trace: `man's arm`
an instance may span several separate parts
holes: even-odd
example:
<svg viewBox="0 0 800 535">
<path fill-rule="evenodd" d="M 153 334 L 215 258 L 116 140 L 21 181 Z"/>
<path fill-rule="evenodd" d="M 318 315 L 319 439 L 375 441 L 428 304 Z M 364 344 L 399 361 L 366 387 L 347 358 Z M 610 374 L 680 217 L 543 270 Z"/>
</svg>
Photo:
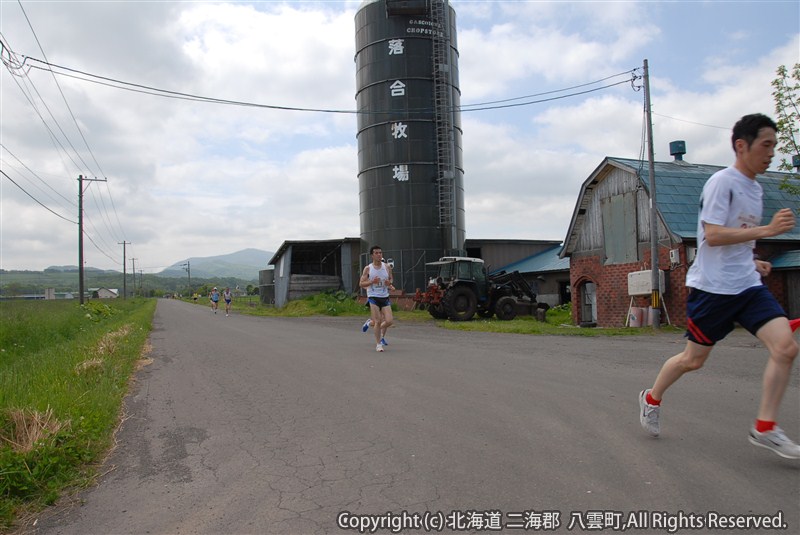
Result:
<svg viewBox="0 0 800 535">
<path fill-rule="evenodd" d="M 371 285 L 371 281 L 369 279 L 369 266 L 366 266 L 362 273 L 362 275 L 359 284 L 361 288 L 366 288 L 370 286 Z"/>
<path fill-rule="evenodd" d="M 735 228 L 707 223 L 703 223 L 706 240 L 710 246 L 716 246 L 731 245 L 775 236 L 787 232 L 793 228 L 795 224 L 795 217 L 792 211 L 788 208 L 784 208 L 775 213 L 770 223 L 765 225 L 748 228 Z"/>
<path fill-rule="evenodd" d="M 387 271 L 388 275 L 386 282 L 389 289 L 392 290 L 394 289 L 393 282 L 393 272 L 391 266 L 388 264 L 386 264 Z"/>
</svg>

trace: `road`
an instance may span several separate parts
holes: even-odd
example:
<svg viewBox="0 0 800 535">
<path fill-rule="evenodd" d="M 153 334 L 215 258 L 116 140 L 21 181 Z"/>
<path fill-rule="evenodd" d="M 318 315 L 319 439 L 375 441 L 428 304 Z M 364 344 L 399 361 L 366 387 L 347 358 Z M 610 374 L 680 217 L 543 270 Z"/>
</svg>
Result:
<svg viewBox="0 0 800 535">
<path fill-rule="evenodd" d="M 638 425 L 637 393 L 651 383 L 664 360 L 681 349 L 684 341 L 676 334 L 626 337 L 542 337 L 443 330 L 431 322 L 400 323 L 390 334 L 386 353 L 375 353 L 372 335 L 360 332 L 361 318 L 265 318 L 211 313 L 209 308 L 161 299 L 155 313 L 150 364 L 139 372 L 125 405 L 126 418 L 117 436 L 118 445 L 108 460 L 108 473 L 70 504 L 46 511 L 27 532 L 41 534 L 297 534 L 352 533 L 360 522 L 384 522 L 376 533 L 390 533 L 394 522 L 405 521 L 403 533 L 424 533 L 443 526 L 443 531 L 513 532 L 523 513 L 530 523 L 526 532 L 581 532 L 640 526 L 660 528 L 647 533 L 683 532 L 690 525 L 704 528 L 691 533 L 718 532 L 723 522 L 769 522 L 775 516 L 788 533 L 800 533 L 800 465 L 749 444 L 746 437 L 758 403 L 765 353 L 749 334 L 737 332 L 723 342 L 704 369 L 682 379 L 664 401 L 661 438 L 647 437 Z M 796 365 L 780 422 L 791 437 L 800 438 L 800 382 Z M 749 526 L 747 533 L 766 532 Z"/>
</svg>

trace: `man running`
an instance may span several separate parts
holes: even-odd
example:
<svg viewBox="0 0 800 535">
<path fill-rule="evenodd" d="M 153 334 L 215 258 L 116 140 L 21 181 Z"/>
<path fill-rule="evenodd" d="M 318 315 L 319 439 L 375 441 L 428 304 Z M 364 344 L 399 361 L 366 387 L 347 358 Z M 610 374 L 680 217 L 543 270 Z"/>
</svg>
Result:
<svg viewBox="0 0 800 535">
<path fill-rule="evenodd" d="M 684 351 L 668 359 L 661 369 L 652 388 L 643 390 L 639 397 L 641 426 L 652 436 L 660 434 L 660 407 L 664 393 L 684 374 L 701 368 L 717 342 L 731 332 L 737 322 L 762 341 L 770 354 L 763 377 L 761 399 L 756 421 L 749 434 L 751 444 L 768 449 L 785 458 L 800 459 L 800 446 L 791 441 L 776 423 L 779 407 L 789 381 L 793 363 L 799 351 L 785 312 L 760 279 L 770 274 L 771 264 L 753 257 L 756 240 L 781 235 L 795 226 L 795 216 L 789 208 L 778 210 L 768 225 L 762 225 L 762 188 L 755 177 L 767 170 L 774 155 L 777 127 L 769 117 L 761 114 L 743 116 L 733 128 L 732 140 L 736 163 L 710 176 L 701 195 L 697 231 L 697 255 L 687 274 L 686 285 L 691 290 L 687 299 L 687 342 Z"/>
<path fill-rule="evenodd" d="M 369 251 L 373 261 L 364 268 L 360 281 L 360 288 L 367 288 L 368 303 L 370 304 L 371 320 L 373 325 L 377 352 L 383 352 L 386 344 L 385 337 L 387 330 L 394 324 L 389 296 L 389 291 L 394 289 L 392 283 L 393 279 L 391 267 L 384 262 L 381 247 L 374 244 Z"/>
<path fill-rule="evenodd" d="M 225 307 L 226 317 L 228 317 L 231 310 L 232 294 L 230 288 L 227 286 L 223 292 L 222 296 L 225 302 Z"/>
<path fill-rule="evenodd" d="M 209 295 L 212 310 L 215 315 L 217 313 L 219 298 L 220 300 L 220 294 L 217 288 L 218 287 L 214 287 Z"/>
</svg>

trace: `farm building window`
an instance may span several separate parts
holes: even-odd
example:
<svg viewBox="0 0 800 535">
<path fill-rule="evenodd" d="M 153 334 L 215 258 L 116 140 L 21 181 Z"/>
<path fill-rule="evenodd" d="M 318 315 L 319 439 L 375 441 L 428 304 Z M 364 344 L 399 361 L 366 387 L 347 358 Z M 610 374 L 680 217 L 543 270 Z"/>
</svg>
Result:
<svg viewBox="0 0 800 535">
<path fill-rule="evenodd" d="M 635 192 L 629 192 L 600 200 L 603 225 L 604 249 L 606 259 L 605 264 L 622 264 L 638 262 L 636 203 Z"/>
</svg>

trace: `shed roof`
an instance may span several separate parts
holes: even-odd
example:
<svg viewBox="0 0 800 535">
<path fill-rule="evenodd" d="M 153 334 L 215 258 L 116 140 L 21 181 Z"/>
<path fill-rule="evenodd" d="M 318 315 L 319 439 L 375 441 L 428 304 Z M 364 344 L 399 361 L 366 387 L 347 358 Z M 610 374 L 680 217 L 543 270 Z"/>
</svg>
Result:
<svg viewBox="0 0 800 535">
<path fill-rule="evenodd" d="M 726 167 L 722 166 L 697 164 L 677 160 L 668 162 L 654 162 L 656 193 L 656 205 L 662 221 L 670 233 L 681 239 L 696 239 L 697 216 L 700 196 L 705 182 L 716 172 Z M 607 157 L 589 177 L 582 186 L 569 228 L 562 254 L 567 254 L 577 238 L 577 231 L 595 185 L 605 177 L 610 166 L 617 167 L 637 175 L 645 191 L 649 193 L 649 162 L 642 160 L 611 157 Z M 795 195 L 780 189 L 781 184 L 788 173 L 768 171 L 757 178 L 763 189 L 764 219 L 768 219 L 780 208 L 789 207 L 797 211 L 800 201 Z M 766 240 L 781 241 L 800 241 L 800 226 L 796 226 L 792 231 Z"/>
<path fill-rule="evenodd" d="M 562 248 L 560 244 L 525 258 L 493 271 L 495 273 L 502 271 L 510 272 L 517 271 L 521 273 L 540 273 L 564 271 L 569 271 L 570 267 L 570 258 L 560 258 L 559 253 Z"/>
<path fill-rule="evenodd" d="M 284 241 L 268 262 L 268 265 L 275 265 L 280 258 L 290 246 L 302 246 L 310 248 L 323 247 L 327 247 L 333 245 L 341 245 L 347 243 L 355 243 L 360 242 L 360 238 L 348 237 L 344 237 L 346 238 L 323 240 L 288 240 Z"/>
<path fill-rule="evenodd" d="M 774 257 L 769 259 L 772 265 L 773 269 L 795 269 L 800 268 L 800 249 L 782 252 Z"/>
</svg>

